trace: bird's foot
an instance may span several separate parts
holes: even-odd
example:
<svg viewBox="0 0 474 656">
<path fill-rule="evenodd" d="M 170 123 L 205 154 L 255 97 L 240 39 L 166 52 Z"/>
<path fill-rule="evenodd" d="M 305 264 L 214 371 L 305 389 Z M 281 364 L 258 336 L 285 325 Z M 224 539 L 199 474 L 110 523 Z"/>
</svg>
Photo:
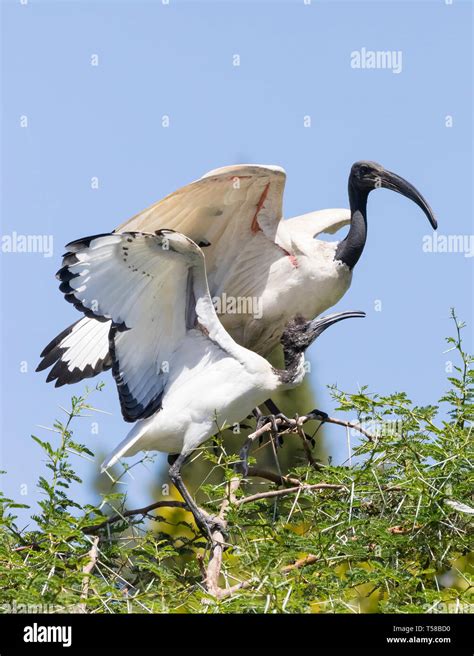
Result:
<svg viewBox="0 0 474 656">
<path fill-rule="evenodd" d="M 257 430 L 267 423 L 271 423 L 271 433 L 274 440 L 276 446 L 283 446 L 283 439 L 279 432 L 282 428 L 287 428 L 290 424 L 290 420 L 286 416 L 281 413 L 279 413 L 276 415 L 271 414 L 267 415 L 263 415 L 258 418 L 256 428 Z M 262 444 L 263 434 L 259 438 L 259 444 Z M 282 421 L 279 425 L 277 422 L 277 419 L 281 419 Z M 283 422 L 287 426 L 282 426 Z"/>
<path fill-rule="evenodd" d="M 305 416 L 309 419 L 313 419 L 318 420 L 322 422 L 325 422 L 329 417 L 329 415 L 325 412 L 321 411 L 317 409 L 315 409 L 310 412 Z"/>
<path fill-rule="evenodd" d="M 280 418 L 281 422 L 279 425 L 279 430 L 290 428 L 295 425 L 295 420 L 289 418 L 284 414 L 280 412 L 280 413 L 276 414 L 275 416 L 275 420 Z"/>
<path fill-rule="evenodd" d="M 212 515 L 201 510 L 195 517 L 196 522 L 202 533 L 208 537 L 209 541 L 214 542 L 216 541 L 215 532 L 217 531 L 221 533 L 226 542 L 228 538 L 227 524 L 223 519 L 216 515 Z"/>
</svg>

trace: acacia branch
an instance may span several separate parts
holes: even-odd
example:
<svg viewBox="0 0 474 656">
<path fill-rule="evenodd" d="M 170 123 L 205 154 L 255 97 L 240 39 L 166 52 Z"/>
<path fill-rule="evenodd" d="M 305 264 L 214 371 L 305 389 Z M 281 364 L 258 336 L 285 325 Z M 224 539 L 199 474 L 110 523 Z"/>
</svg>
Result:
<svg viewBox="0 0 474 656">
<path fill-rule="evenodd" d="M 216 526 L 212 533 L 212 539 L 211 554 L 204 575 L 204 584 L 208 592 L 217 599 L 222 599 L 234 593 L 237 589 L 241 589 L 244 584 L 238 584 L 239 588 L 234 587 L 225 589 L 220 588 L 219 584 L 219 580 L 222 564 L 222 558 L 225 545 L 224 531 L 227 527 L 227 522 L 225 518 L 229 507 L 237 502 L 235 494 L 242 480 L 240 477 L 234 477 L 228 483 L 226 487 L 226 495 L 220 507 L 218 515 L 220 522 L 220 528 Z"/>
<path fill-rule="evenodd" d="M 253 467 L 249 469 L 248 475 L 266 478 L 279 484 L 284 483 L 295 484 L 292 487 L 280 490 L 273 490 L 252 495 L 240 499 L 236 498 L 236 492 L 243 480 L 235 476 L 227 485 L 227 493 L 221 505 L 218 516 L 222 526 L 216 527 L 212 534 L 212 541 L 211 552 L 207 567 L 204 567 L 202 556 L 198 558 L 199 566 L 203 575 L 203 581 L 206 591 L 219 601 L 231 596 L 237 592 L 249 588 L 255 583 L 254 579 L 243 581 L 229 587 L 221 588 L 219 582 L 222 565 L 222 558 L 225 545 L 225 540 L 223 532 L 227 527 L 226 514 L 231 505 L 238 506 L 257 500 L 265 498 L 273 498 L 295 493 L 302 490 L 341 489 L 348 491 L 347 486 L 325 483 L 309 485 L 302 483 L 299 479 L 280 476 L 271 472 Z M 282 572 L 303 566 L 301 563 L 282 569 Z M 306 564 L 310 564 L 311 557 Z"/>
<path fill-rule="evenodd" d="M 298 432 L 298 428 L 309 421 L 314 421 L 316 417 L 305 415 L 302 416 L 293 418 L 295 419 L 288 418 L 288 421 L 281 418 L 276 418 L 275 422 L 277 426 L 282 425 L 283 429 L 280 434 L 285 434 L 293 432 Z M 358 424 L 350 421 L 346 421 L 331 417 L 328 417 L 321 421 L 322 424 L 333 424 L 356 430 L 366 437 L 369 441 L 374 442 L 376 437 L 370 433 Z M 254 440 L 267 432 L 271 432 L 272 428 L 271 422 L 268 422 L 254 432 L 247 438 Z"/>
<path fill-rule="evenodd" d="M 83 532 L 87 534 L 93 533 L 109 525 L 119 521 L 123 521 L 127 517 L 138 515 L 146 516 L 150 512 L 155 509 L 163 507 L 169 507 L 187 509 L 185 502 L 183 502 L 172 500 L 162 500 L 153 503 L 145 507 L 126 511 L 120 514 L 113 515 L 102 522 L 98 524 L 83 528 Z"/>
<path fill-rule="evenodd" d="M 299 559 L 293 563 L 283 567 L 281 570 L 282 573 L 286 573 L 292 571 L 296 569 L 300 569 L 306 566 L 313 564 L 321 559 L 317 555 L 310 554 L 300 559 Z"/>
<path fill-rule="evenodd" d="M 248 477 L 254 477 L 263 478 L 268 480 L 278 485 L 301 485 L 301 481 L 297 478 L 284 475 L 281 476 L 278 474 L 269 470 L 265 470 L 254 466 L 250 466 L 248 472 Z"/>
<path fill-rule="evenodd" d="M 297 486 L 280 490 L 272 490 L 251 495 L 237 500 L 236 505 L 238 506 L 262 499 L 280 497 L 295 493 L 304 490 L 308 491 L 313 490 L 331 489 L 348 491 L 347 486 L 341 484 L 319 483 L 310 485 L 301 483 Z"/>
<path fill-rule="evenodd" d="M 375 442 L 375 436 L 370 433 L 363 428 L 358 424 L 352 422 L 340 420 L 332 417 L 328 417 L 323 423 L 329 423 L 342 426 L 347 428 L 356 430 L 366 437 L 370 442 Z"/>
</svg>

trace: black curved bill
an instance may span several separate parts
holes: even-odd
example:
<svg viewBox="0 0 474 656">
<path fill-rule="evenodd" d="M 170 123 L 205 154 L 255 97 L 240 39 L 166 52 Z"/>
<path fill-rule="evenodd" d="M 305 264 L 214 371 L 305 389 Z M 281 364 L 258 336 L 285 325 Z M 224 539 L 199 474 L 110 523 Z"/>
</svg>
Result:
<svg viewBox="0 0 474 656">
<path fill-rule="evenodd" d="M 423 211 L 427 217 L 433 229 L 437 229 L 438 224 L 433 212 L 428 203 L 418 190 L 405 179 L 390 171 L 385 171 L 381 176 L 381 184 L 383 188 L 392 190 L 408 198 L 417 204 Z"/>
<path fill-rule="evenodd" d="M 344 319 L 353 318 L 363 318 L 366 316 L 365 312 L 359 311 L 345 311 L 324 316 L 324 317 L 315 319 L 310 322 L 311 328 L 317 338 L 325 329 L 334 324 Z"/>
</svg>

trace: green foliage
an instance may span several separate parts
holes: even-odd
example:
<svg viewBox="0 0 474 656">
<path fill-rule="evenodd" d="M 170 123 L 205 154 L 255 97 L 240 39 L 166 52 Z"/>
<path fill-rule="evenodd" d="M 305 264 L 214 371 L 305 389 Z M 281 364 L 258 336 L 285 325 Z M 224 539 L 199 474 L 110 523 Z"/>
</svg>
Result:
<svg viewBox="0 0 474 656">
<path fill-rule="evenodd" d="M 37 481 L 42 494 L 33 529 L 20 530 L 15 512 L 21 505 L 0 495 L 0 607 L 11 610 L 12 604 L 41 605 L 42 610 L 78 612 L 353 612 L 472 612 L 472 554 L 473 482 L 472 478 L 473 360 L 462 348 L 461 326 L 453 314 L 457 334 L 447 342 L 458 360 L 448 378 L 449 388 L 437 405 L 420 407 L 412 403 L 403 392 L 380 397 L 364 388 L 354 395 L 332 388 L 341 418 L 356 419 L 372 439 L 350 430 L 353 445 L 352 466 L 304 465 L 292 470 L 290 475 L 306 485 L 281 496 L 254 497 L 259 493 L 286 489 L 259 478 L 258 483 L 242 482 L 228 511 L 229 547 L 224 551 L 220 582 L 221 589 L 245 581 L 245 587 L 218 601 L 204 587 L 202 569 L 208 557 L 205 540 L 197 532 L 188 512 L 173 506 L 125 515 L 125 496 L 112 488 L 99 505 L 79 506 L 74 500 L 74 488 L 81 483 L 73 468 L 74 457 L 92 457 L 89 449 L 73 440 L 72 421 L 92 409 L 85 398 L 73 398 L 66 423 L 54 423 L 55 439 L 50 442 L 33 437 L 46 459 L 46 471 Z M 202 485 L 199 496 L 209 510 L 217 512 L 226 496 L 226 482 L 232 478 L 236 456 L 228 453 L 222 439 L 217 435 L 217 448 L 207 447 L 201 453 L 211 467 L 222 472 L 224 483 Z M 290 434 L 285 443 L 302 445 L 300 435 Z M 258 446 L 253 449 L 254 462 L 261 466 Z M 318 490 L 309 486 L 327 484 Z"/>
</svg>

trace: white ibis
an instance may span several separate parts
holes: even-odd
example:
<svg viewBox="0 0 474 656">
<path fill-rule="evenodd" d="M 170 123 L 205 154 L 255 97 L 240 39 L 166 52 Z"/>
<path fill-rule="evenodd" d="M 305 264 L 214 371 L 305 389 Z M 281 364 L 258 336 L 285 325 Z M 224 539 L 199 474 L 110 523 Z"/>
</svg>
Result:
<svg viewBox="0 0 474 656">
<path fill-rule="evenodd" d="M 409 198 L 420 206 L 434 229 L 437 224 L 431 209 L 420 193 L 407 181 L 373 162 L 362 161 L 353 164 L 349 178 L 350 211 L 342 209 L 325 210 L 282 221 L 282 200 L 286 176 L 283 169 L 272 166 L 240 165 L 221 168 L 182 188 L 137 215 L 119 227 L 116 232 L 131 231 L 153 232 L 162 228 L 174 229 L 185 234 L 199 244 L 209 244 L 205 252 L 210 292 L 214 299 L 233 299 L 238 311 L 217 306 L 223 326 L 238 343 L 264 356 L 269 354 L 278 343 L 287 322 L 298 313 L 310 320 L 339 301 L 351 284 L 352 272 L 364 249 L 367 232 L 367 198 L 370 191 L 379 187 L 391 189 Z M 83 318 L 62 332 L 44 349 L 38 371 L 53 366 L 46 381 L 56 381 L 56 386 L 77 382 L 111 367 L 113 359 L 109 350 L 109 324 L 92 316 Z M 328 242 L 313 238 L 321 233 L 333 233 L 350 222 L 350 230 L 341 242 Z M 239 299 L 247 300 L 246 304 L 239 304 Z M 163 340 L 168 338 L 163 328 Z"/>
<path fill-rule="evenodd" d="M 103 469 L 109 468 L 121 458 L 131 456 L 142 450 L 154 450 L 180 455 L 170 467 L 170 476 L 203 530 L 210 531 L 214 520 L 196 506 L 181 478 L 180 470 L 189 454 L 222 427 L 238 422 L 276 391 L 297 386 L 305 376 L 304 351 L 329 325 L 346 318 L 365 316 L 360 312 L 345 312 L 310 321 L 299 317 L 288 324 L 282 338 L 285 356 L 285 370 L 274 369 L 263 357 L 237 344 L 223 327 L 215 311 L 209 292 L 203 253 L 194 242 L 182 234 L 167 230 L 160 230 L 154 234 L 130 232 L 94 236 L 70 243 L 57 276 L 61 282 L 60 288 L 70 302 L 87 315 L 110 325 L 109 343 L 113 373 L 117 386 L 124 420 L 136 423 L 125 439 L 104 462 Z"/>
</svg>

